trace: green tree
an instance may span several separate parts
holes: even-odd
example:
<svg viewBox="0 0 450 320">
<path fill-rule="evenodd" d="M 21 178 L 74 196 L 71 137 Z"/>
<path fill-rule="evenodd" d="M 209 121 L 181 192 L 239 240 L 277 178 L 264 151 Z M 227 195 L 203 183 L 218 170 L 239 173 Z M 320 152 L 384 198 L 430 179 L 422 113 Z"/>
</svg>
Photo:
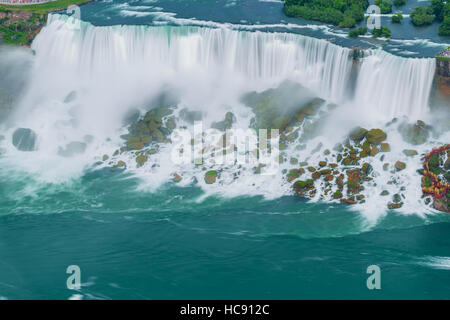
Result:
<svg viewBox="0 0 450 320">
<path fill-rule="evenodd" d="M 393 2 L 396 7 L 401 6 L 406 4 L 406 0 L 394 0 Z"/>
<path fill-rule="evenodd" d="M 448 17 L 445 17 L 442 24 L 440 25 L 439 30 L 439 35 L 442 36 L 450 36 L 450 16 L 446 16 Z"/>
<path fill-rule="evenodd" d="M 382 14 L 387 14 L 392 12 L 392 4 L 390 0 L 375 0 L 375 5 L 379 6 Z"/>
<path fill-rule="evenodd" d="M 443 21 L 444 17 L 443 14 L 445 3 L 443 0 L 432 0 L 430 7 L 433 13 L 439 21 Z"/>
<path fill-rule="evenodd" d="M 359 27 L 361 28 L 356 28 L 349 30 L 349 36 L 353 38 L 355 38 L 361 35 L 363 35 L 367 33 L 367 28 L 365 27 Z"/>
<path fill-rule="evenodd" d="M 375 37 L 382 37 L 387 38 L 391 37 L 391 30 L 389 28 L 382 26 L 380 27 L 382 28 L 376 28 L 372 30 L 372 35 Z"/>
<path fill-rule="evenodd" d="M 395 13 L 392 17 L 392 23 L 401 23 L 403 19 L 403 15 L 400 13 Z"/>
<path fill-rule="evenodd" d="M 433 21 L 435 17 L 433 14 L 429 13 L 433 11 L 431 10 L 426 10 L 428 9 L 422 6 L 420 6 L 416 8 L 410 13 L 410 16 L 414 25 L 419 26 L 430 25 Z"/>
</svg>

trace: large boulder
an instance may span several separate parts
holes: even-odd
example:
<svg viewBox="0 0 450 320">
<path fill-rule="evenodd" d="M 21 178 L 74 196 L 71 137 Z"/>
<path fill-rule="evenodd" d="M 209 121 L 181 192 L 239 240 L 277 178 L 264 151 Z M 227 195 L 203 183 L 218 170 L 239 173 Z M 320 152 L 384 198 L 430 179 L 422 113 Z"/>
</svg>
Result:
<svg viewBox="0 0 450 320">
<path fill-rule="evenodd" d="M 387 136 L 387 135 L 383 130 L 379 129 L 371 129 L 367 134 L 367 141 L 372 144 L 379 144 L 385 140 L 386 140 Z"/>
<path fill-rule="evenodd" d="M 315 94 L 311 91 L 294 82 L 284 81 L 279 87 L 266 90 L 262 92 L 251 92 L 246 94 L 242 97 L 241 101 L 252 109 L 255 115 L 251 122 L 251 126 L 255 129 L 278 129 L 283 131 L 285 128 L 300 125 L 303 121 L 305 117 L 311 116 L 316 114 L 319 108 L 325 101 L 319 98 L 315 98 Z"/>
<path fill-rule="evenodd" d="M 14 131 L 12 138 L 12 142 L 13 144 L 18 150 L 23 151 L 34 151 L 36 148 L 36 143 L 37 137 L 36 133 L 32 130 L 28 128 L 19 128 Z"/>
<path fill-rule="evenodd" d="M 217 171 L 213 170 L 209 170 L 211 171 L 207 171 L 205 175 L 205 181 L 207 184 L 211 184 L 215 183 L 217 176 Z"/>
<path fill-rule="evenodd" d="M 364 128 L 360 127 L 356 127 L 358 128 L 353 129 L 349 136 L 351 140 L 352 140 L 357 143 L 358 143 L 363 140 L 366 136 L 368 132 L 368 130 Z"/>
<path fill-rule="evenodd" d="M 401 134 L 404 141 L 414 145 L 419 145 L 425 143 L 430 135 L 431 127 L 426 125 L 424 122 L 419 120 L 414 124 L 403 124 L 399 126 L 399 131 Z"/>
</svg>

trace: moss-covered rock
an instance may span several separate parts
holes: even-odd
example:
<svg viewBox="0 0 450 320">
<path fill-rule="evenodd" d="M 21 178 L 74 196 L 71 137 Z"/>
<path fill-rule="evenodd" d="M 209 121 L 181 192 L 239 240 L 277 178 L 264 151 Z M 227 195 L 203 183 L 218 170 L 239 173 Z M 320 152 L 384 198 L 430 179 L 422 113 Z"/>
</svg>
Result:
<svg viewBox="0 0 450 320">
<path fill-rule="evenodd" d="M 181 182 L 182 178 L 179 174 L 175 173 L 173 176 L 173 182 L 177 183 Z"/>
<path fill-rule="evenodd" d="M 212 170 L 205 172 L 205 178 L 204 178 L 206 183 L 208 184 L 212 184 L 216 182 L 217 175 L 217 171 L 213 170 Z"/>
<path fill-rule="evenodd" d="M 408 149 L 404 149 L 403 152 L 406 156 L 411 157 L 418 155 L 418 152 L 415 150 Z"/>
<path fill-rule="evenodd" d="M 414 124 L 403 124 L 399 126 L 399 131 L 404 141 L 414 145 L 419 145 L 425 143 L 428 139 L 431 132 L 431 127 L 427 126 L 424 122 L 419 120 Z"/>
<path fill-rule="evenodd" d="M 309 179 L 305 181 L 300 180 L 296 181 L 293 185 L 293 188 L 295 192 L 298 196 L 306 196 L 308 192 L 313 190 L 314 188 L 314 181 L 311 179 Z"/>
<path fill-rule="evenodd" d="M 356 127 L 358 128 L 353 129 L 348 137 L 352 140 L 357 143 L 361 142 L 366 136 L 368 132 L 368 130 L 364 128 L 360 127 Z"/>
<path fill-rule="evenodd" d="M 394 166 L 396 167 L 394 168 L 398 171 L 404 170 L 406 168 L 406 164 L 405 163 L 401 161 L 397 161 Z"/>
<path fill-rule="evenodd" d="M 299 176 L 300 178 L 300 171 L 297 169 L 291 169 L 287 174 L 287 181 L 290 182 L 298 178 Z"/>
<path fill-rule="evenodd" d="M 367 134 L 367 141 L 372 144 L 379 144 L 385 140 L 386 140 L 387 136 L 387 135 L 383 130 L 379 129 L 371 129 Z"/>
<path fill-rule="evenodd" d="M 384 152 L 390 152 L 391 148 L 390 150 L 390 146 L 389 143 L 381 143 L 381 151 Z"/>
<path fill-rule="evenodd" d="M 375 156 L 381 151 L 377 148 L 379 147 L 374 146 L 371 150 L 370 152 L 370 156 L 374 157 Z"/>
<path fill-rule="evenodd" d="M 141 154 L 137 156 L 135 160 L 138 165 L 138 166 L 142 166 L 147 162 L 148 158 L 146 155 Z"/>
<path fill-rule="evenodd" d="M 119 160 L 116 165 L 116 167 L 120 168 L 124 168 L 126 167 L 126 163 L 124 161 L 120 160 Z"/>
<path fill-rule="evenodd" d="M 243 103 L 252 108 L 255 115 L 251 122 L 251 127 L 258 129 L 278 129 L 283 132 L 286 128 L 300 125 L 303 121 L 305 117 L 316 114 L 318 109 L 325 101 L 318 98 L 311 99 L 314 95 L 311 91 L 294 82 L 285 81 L 277 88 L 269 89 L 260 93 L 252 92 L 245 95 L 241 99 Z M 310 101 L 304 105 L 305 97 L 311 97 Z M 291 97 L 288 99 L 285 97 Z"/>
<path fill-rule="evenodd" d="M 335 199 L 339 199 L 343 197 L 341 196 L 343 196 L 341 191 L 340 190 L 336 190 L 333 194 L 333 198 Z"/>
</svg>

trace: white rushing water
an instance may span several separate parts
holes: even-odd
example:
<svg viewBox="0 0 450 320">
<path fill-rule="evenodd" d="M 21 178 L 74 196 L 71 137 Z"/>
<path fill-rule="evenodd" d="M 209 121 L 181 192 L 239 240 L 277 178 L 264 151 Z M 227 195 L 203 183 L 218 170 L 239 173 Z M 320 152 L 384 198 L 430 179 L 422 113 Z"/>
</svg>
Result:
<svg viewBox="0 0 450 320">
<path fill-rule="evenodd" d="M 177 94 L 179 106 L 204 112 L 206 124 L 223 119 L 225 112 L 232 111 L 237 117 L 237 126 L 247 129 L 253 113 L 238 100 L 243 93 L 254 90 L 260 91 L 275 86 L 285 80 L 296 81 L 322 98 L 343 106 L 335 118 L 343 122 L 332 125 L 302 151 L 290 148 L 286 152 L 301 159 L 320 160 L 320 153 L 312 157 L 312 151 L 320 141 L 330 150 L 355 125 L 365 125 L 369 128 L 383 124 L 395 117 L 408 117 L 412 121 L 427 116 L 428 103 L 434 71 L 434 59 L 409 59 L 397 57 L 379 50 L 369 51 L 356 68 L 351 57 L 352 50 L 335 45 L 323 40 L 292 34 L 239 31 L 222 28 L 126 26 L 97 27 L 62 15 L 52 14 L 32 45 L 35 55 L 30 83 L 14 115 L 14 125 L 6 129 L 6 142 L 16 127 L 30 128 L 36 132 L 38 139 L 37 151 L 28 153 L 26 158 L 10 144 L 4 143 L 3 147 L 16 165 L 27 171 L 41 175 L 46 180 L 57 182 L 82 174 L 83 169 L 99 160 L 103 154 L 111 154 L 124 143 L 118 136 L 126 132 L 121 121 L 131 108 L 145 110 L 150 99 L 157 97 L 163 89 Z M 222 173 L 223 183 L 205 189 L 231 196 L 253 193 L 274 197 L 291 193 L 291 186 L 284 181 L 281 173 L 274 177 L 256 176 L 250 168 L 236 181 L 232 171 Z M 170 163 L 169 152 L 162 152 L 157 159 L 140 169 L 139 175 L 150 185 L 157 186 L 170 179 L 170 175 L 175 171 L 197 179 L 203 187 L 202 171 L 194 167 L 180 168 Z M 87 148 L 83 153 L 61 159 L 61 152 L 71 142 L 84 142 Z M 134 158 L 128 154 L 123 154 L 121 159 L 126 161 L 130 169 L 136 169 Z M 420 182 L 407 181 L 415 198 L 420 190 Z M 376 196 L 374 202 L 367 201 L 367 207 L 380 212 Z M 382 180 L 388 181 L 391 177 L 379 176 L 377 194 L 382 188 Z M 419 163 L 411 162 L 408 174 L 413 175 Z M 63 101 L 73 91 L 78 92 L 73 101 Z M 400 154 L 403 147 L 397 146 L 392 148 Z M 372 165 L 381 170 L 382 162 Z M 412 199 L 410 209 L 418 204 Z M 394 155 L 389 155 L 392 161 L 397 160 Z"/>
</svg>

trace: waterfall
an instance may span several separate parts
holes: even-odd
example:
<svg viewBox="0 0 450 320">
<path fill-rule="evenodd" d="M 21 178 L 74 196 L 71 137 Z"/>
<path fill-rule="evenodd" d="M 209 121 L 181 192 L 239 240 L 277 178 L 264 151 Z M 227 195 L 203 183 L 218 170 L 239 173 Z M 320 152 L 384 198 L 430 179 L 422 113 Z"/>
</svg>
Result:
<svg viewBox="0 0 450 320">
<path fill-rule="evenodd" d="M 95 27 L 88 23 L 75 21 L 67 16 L 53 14 L 49 16 L 47 25 L 36 38 L 32 45 L 37 54 L 39 60 L 51 61 L 53 67 L 56 63 L 65 70 L 72 68 L 85 76 L 106 72 L 122 67 L 130 68 L 155 76 L 151 71 L 164 67 L 167 72 L 181 72 L 200 68 L 212 72 L 230 72 L 243 76 L 249 80 L 282 80 L 291 77 L 328 98 L 338 101 L 345 97 L 351 68 L 350 49 L 340 47 L 323 40 L 292 34 L 239 31 L 222 28 L 181 27 L 161 26 L 123 26 Z"/>
<path fill-rule="evenodd" d="M 418 119 L 426 115 L 428 108 L 428 101 L 433 80 L 435 68 L 435 60 L 431 58 L 404 58 L 392 55 L 381 50 L 368 51 L 368 56 L 364 58 L 361 67 L 357 80 L 354 100 L 358 107 L 369 113 L 376 113 L 388 120 L 395 117 L 408 116 L 412 119 Z"/>
</svg>

